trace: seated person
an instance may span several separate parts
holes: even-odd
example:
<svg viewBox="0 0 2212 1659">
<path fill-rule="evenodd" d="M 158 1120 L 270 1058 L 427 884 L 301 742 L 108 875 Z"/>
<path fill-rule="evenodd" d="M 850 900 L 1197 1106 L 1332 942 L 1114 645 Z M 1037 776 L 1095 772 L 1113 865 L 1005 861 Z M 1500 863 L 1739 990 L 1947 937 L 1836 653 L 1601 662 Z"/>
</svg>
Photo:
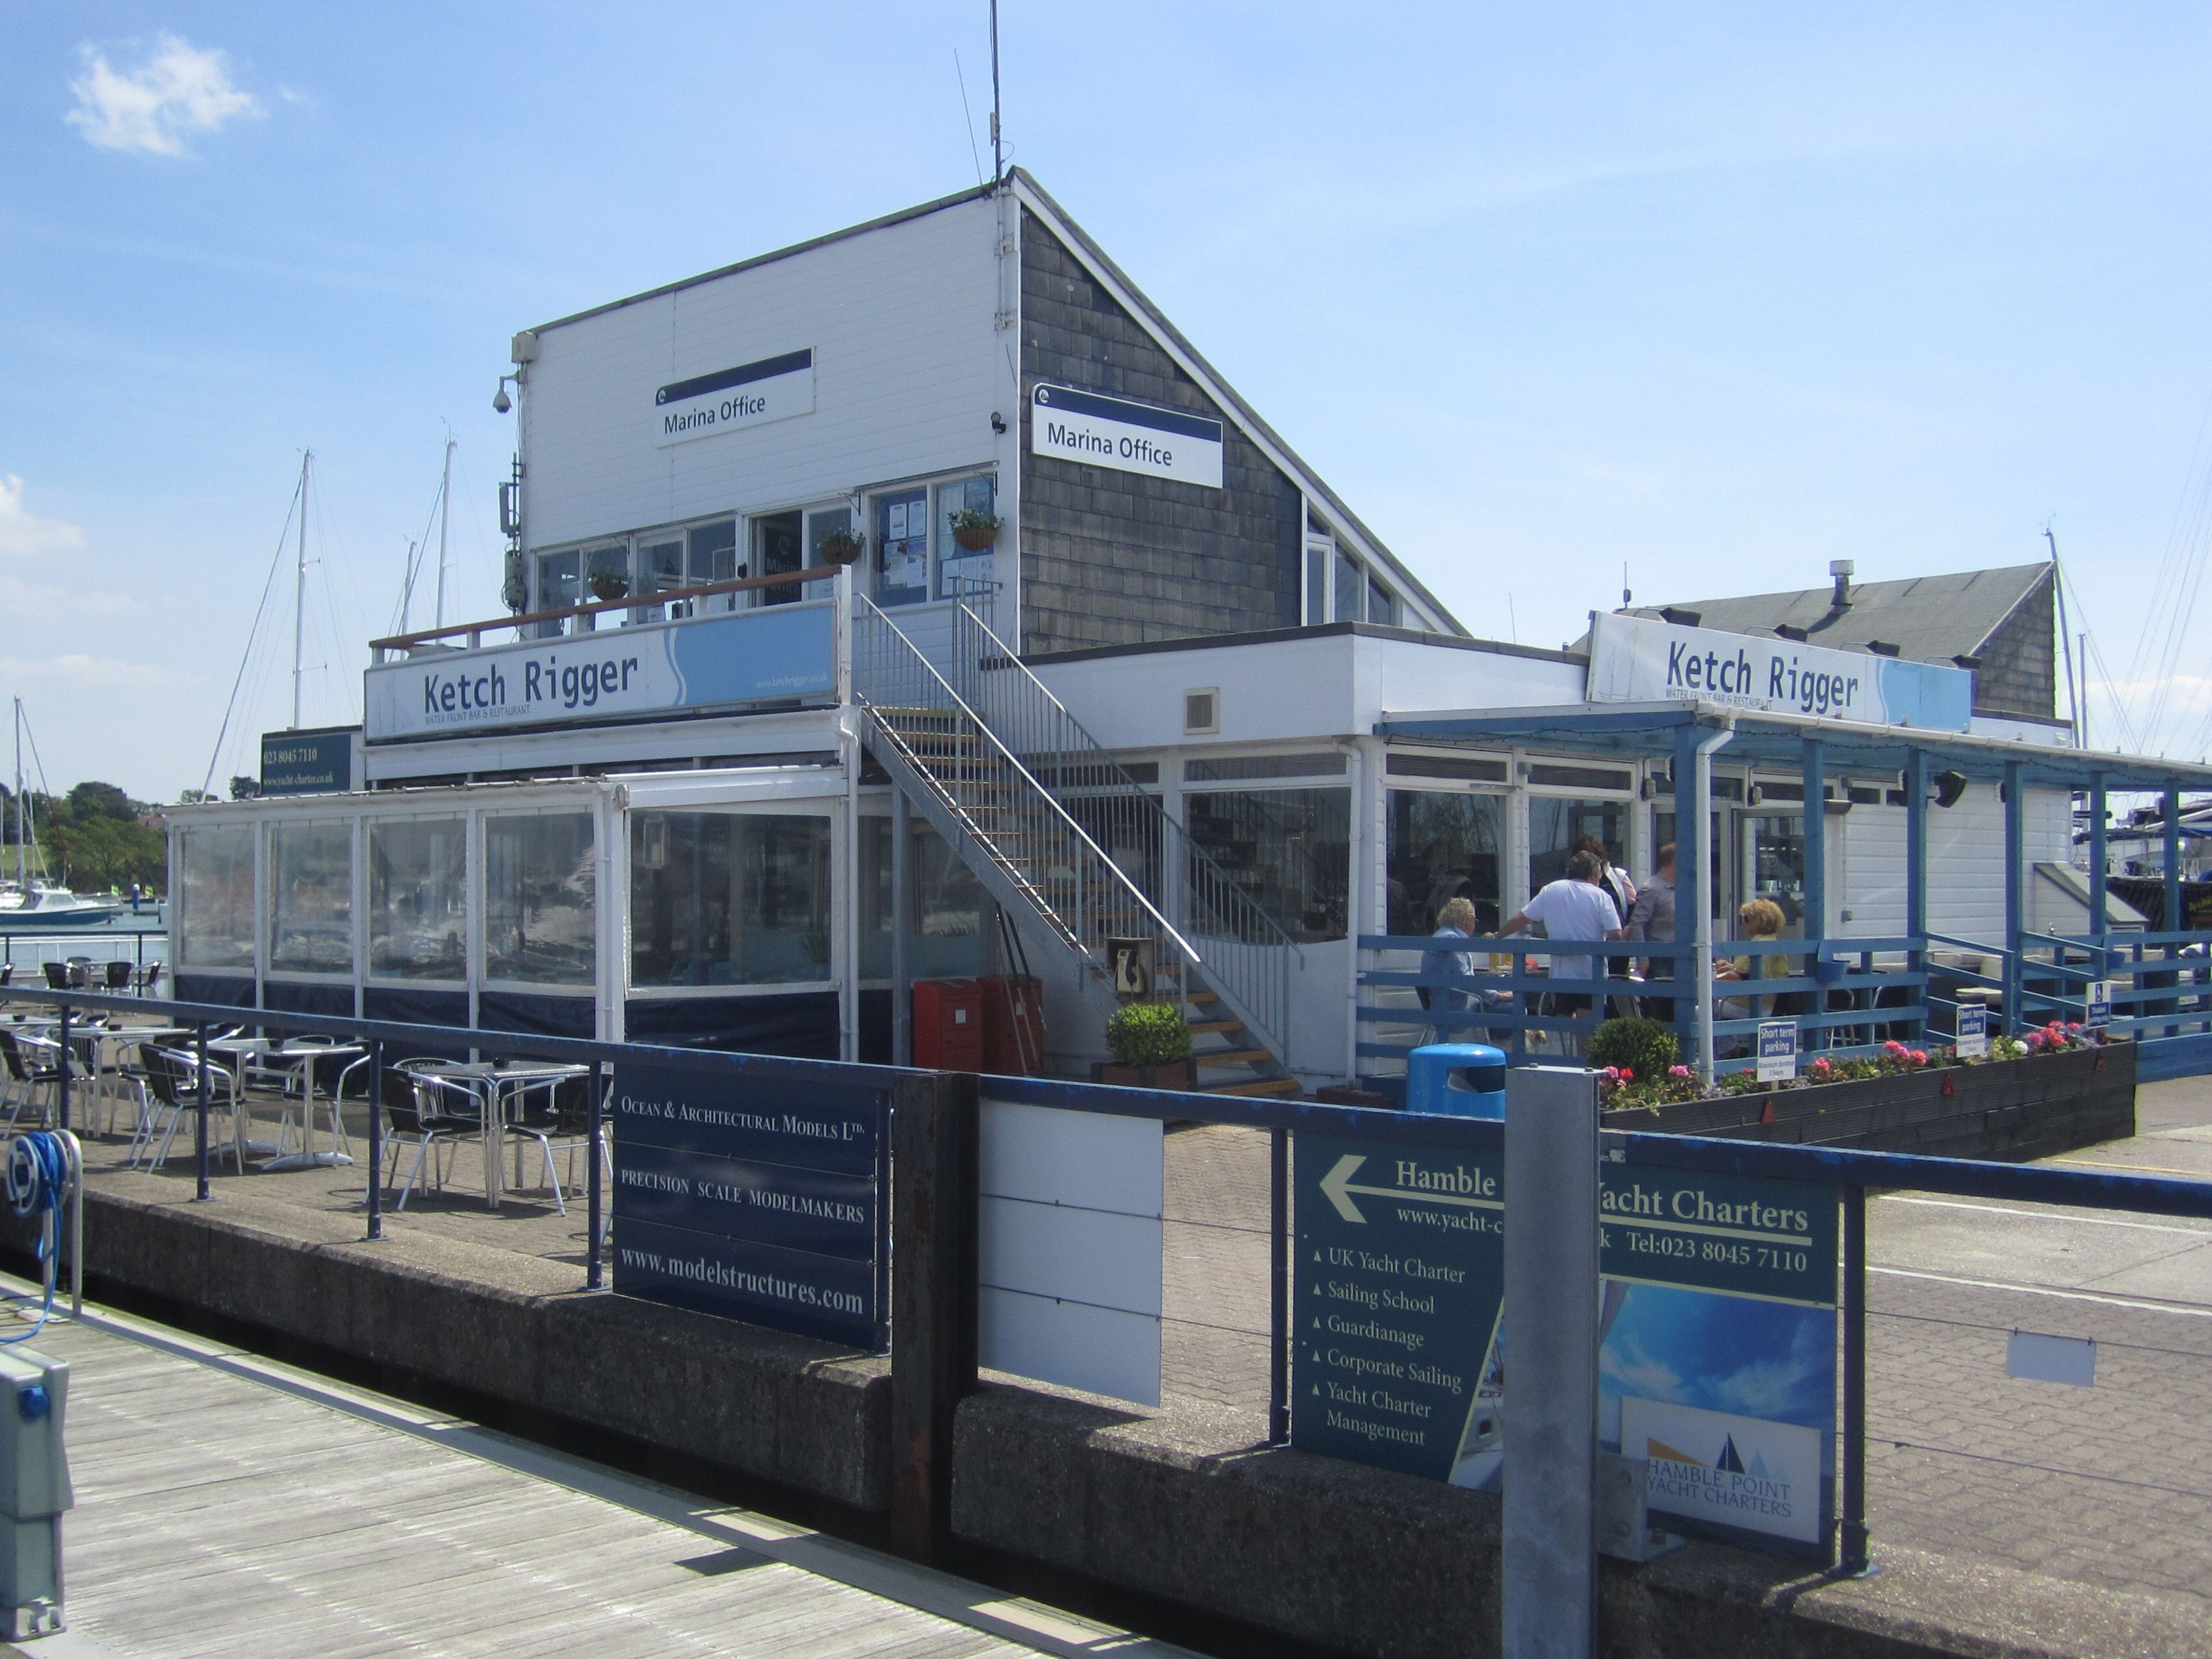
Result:
<svg viewBox="0 0 2212 1659">
<path fill-rule="evenodd" d="M 1777 955 L 1759 954 L 1714 960 L 1715 981 L 1746 981 L 1790 976 L 1788 960 Z M 1739 909 L 1740 936 L 1750 942 L 1770 942 L 1778 939 L 1785 920 L 1779 906 L 1771 900 L 1759 898 L 1745 902 Z M 1717 1017 L 1725 1019 L 1764 1018 L 1768 1015 L 1769 998 L 1741 996 L 1724 999 L 1717 1004 Z"/>
</svg>

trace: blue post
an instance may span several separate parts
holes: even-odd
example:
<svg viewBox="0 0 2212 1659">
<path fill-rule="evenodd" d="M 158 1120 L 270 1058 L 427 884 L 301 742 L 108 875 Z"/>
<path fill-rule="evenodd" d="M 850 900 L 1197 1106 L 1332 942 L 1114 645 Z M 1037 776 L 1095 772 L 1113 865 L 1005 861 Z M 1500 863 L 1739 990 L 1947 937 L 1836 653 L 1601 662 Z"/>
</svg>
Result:
<svg viewBox="0 0 2212 1659">
<path fill-rule="evenodd" d="M 1692 722 L 1676 727 L 1674 763 L 1674 838 L 1676 848 L 1675 916 L 1674 943 L 1679 953 L 1668 959 L 1674 982 L 1674 1013 L 1680 1054 L 1686 1064 L 1693 1062 L 1697 1046 L 1695 972 L 1691 958 L 1678 949 L 1695 938 L 1698 907 L 1711 902 L 1705 890 L 1709 871 L 1700 867 L 1698 852 L 1695 757 L 1701 731 Z"/>
<path fill-rule="evenodd" d="M 1924 750 L 1910 750 L 1905 771 L 1906 813 L 1905 929 L 1909 941 L 1908 963 L 1923 974 L 1929 970 L 1930 957 L 1927 946 L 1928 920 L 1928 757 Z M 1930 991 L 1923 985 L 1921 1001 L 1925 1007 Z M 1926 1020 L 1923 1014 L 1921 1030 L 1925 1034 Z"/>
<path fill-rule="evenodd" d="M 2110 978 L 2110 961 L 2106 943 L 2109 929 L 2108 892 L 2109 860 L 2107 841 L 2108 804 L 2106 775 L 2100 771 L 2093 775 L 2089 798 L 2089 860 L 2088 930 L 2094 942 L 2091 956 L 2092 970 L 2099 979 Z"/>
<path fill-rule="evenodd" d="M 2172 935 L 2185 929 L 2181 896 L 2180 796 L 2179 787 L 2168 787 L 2161 797 L 2164 837 L 2163 931 Z M 2162 952 L 2169 959 L 2178 958 L 2181 946 L 2170 941 Z M 2166 1006 L 2166 1009 L 2179 1013 L 2181 1005 L 2178 996 Z M 2166 1036 L 2178 1036 L 2181 1029 L 2178 1024 L 2166 1027 Z M 2160 976 L 2179 988 L 2179 974 Z"/>
<path fill-rule="evenodd" d="M 2023 785 L 2021 763 L 2008 760 L 2004 768 L 2004 827 L 2006 955 L 2003 996 L 2003 1025 L 2008 1035 L 2024 1030 L 2022 954 L 2027 923 L 2025 914 Z"/>
<path fill-rule="evenodd" d="M 1804 863 L 1804 896 L 1800 933 L 1808 947 L 1801 969 L 1803 976 L 1817 979 L 1820 943 L 1826 936 L 1826 903 L 1825 856 L 1825 749 L 1820 740 L 1808 738 L 1801 739 L 1801 773 L 1802 789 L 1802 841 Z M 1828 1012 L 1826 991 L 1817 989 L 1802 1003 L 1817 1015 Z M 1826 1047 L 1827 1027 L 1813 1027 L 1806 1046 Z"/>
</svg>

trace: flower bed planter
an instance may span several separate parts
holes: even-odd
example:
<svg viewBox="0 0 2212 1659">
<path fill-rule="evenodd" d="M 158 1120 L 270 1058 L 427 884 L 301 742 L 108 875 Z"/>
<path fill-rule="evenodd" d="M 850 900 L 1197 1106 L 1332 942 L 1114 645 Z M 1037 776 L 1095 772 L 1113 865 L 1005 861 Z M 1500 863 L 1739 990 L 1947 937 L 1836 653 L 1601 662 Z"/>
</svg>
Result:
<svg viewBox="0 0 2212 1659">
<path fill-rule="evenodd" d="M 1603 1127 L 1853 1147 L 1866 1150 L 2016 1161 L 2052 1155 L 2131 1134 L 2135 1132 L 2136 1049 L 2122 1043 L 1968 1066 L 1954 1066 L 1807 1087 L 1756 1091 L 1713 1099 L 1607 1111 L 1601 1116 Z"/>
<path fill-rule="evenodd" d="M 1108 1062 L 1093 1062 L 1094 1083 L 1182 1091 L 1192 1087 L 1191 1061 L 1182 1060 L 1152 1066 L 1123 1066 Z"/>
</svg>

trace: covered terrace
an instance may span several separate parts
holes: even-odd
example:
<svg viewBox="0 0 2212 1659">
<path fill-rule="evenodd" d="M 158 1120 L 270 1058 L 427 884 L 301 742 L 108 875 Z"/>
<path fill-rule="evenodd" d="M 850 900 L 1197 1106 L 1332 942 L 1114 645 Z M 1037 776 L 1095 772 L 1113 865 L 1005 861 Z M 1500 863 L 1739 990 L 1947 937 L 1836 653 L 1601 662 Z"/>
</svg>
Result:
<svg viewBox="0 0 2212 1659">
<path fill-rule="evenodd" d="M 1684 1054 L 1696 1056 L 1705 1076 L 1752 1063 L 1718 1053 L 1753 1036 L 1759 1020 L 1716 1016 L 1714 992 L 1712 768 L 1716 756 L 1799 777 L 1804 801 L 1849 811 L 1851 792 L 1828 787 L 1839 778 L 1893 778 L 1905 810 L 1903 933 L 1876 938 L 1832 927 L 1826 836 L 1805 835 L 1802 936 L 1766 945 L 1730 942 L 1725 954 L 1768 957 L 1759 1001 L 1796 1015 L 1803 1047 L 1838 1054 L 1872 1052 L 1885 1040 L 1951 1034 L 1961 1002 L 1989 1007 L 1992 1030 L 2014 1033 L 2055 1018 L 2098 1020 L 2151 1045 L 2141 1060 L 2145 1077 L 2212 1071 L 2212 984 L 2207 981 L 2207 933 L 2115 930 L 2103 880 L 2086 881 L 2087 927 L 2081 932 L 2037 932 L 2032 923 L 2024 832 L 2031 798 L 2087 798 L 2089 870 L 2106 870 L 2107 800 L 2115 793 L 2159 796 L 2166 846 L 2166 916 L 2179 915 L 2182 791 L 2212 788 L 2212 766 L 2083 750 L 2033 739 L 1873 725 L 1683 701 L 1386 714 L 1373 729 L 1383 739 L 1669 763 L 1675 823 L 1686 827 L 1677 863 L 1677 939 L 1673 945 L 1578 944 L 1558 953 L 1652 961 L 1654 983 L 1633 988 L 1649 999 L 1669 963 L 1674 984 L 1694 981 L 1698 994 L 1671 999 Z M 1367 1041 L 1371 1026 L 1484 1027 L 1518 1059 L 1538 1057 L 1545 1033 L 1587 1031 L 1593 1022 L 1547 1013 L 1540 992 L 1584 989 L 1525 972 L 1522 953 L 1551 954 L 1547 944 L 1516 939 L 1511 968 L 1469 981 L 1438 969 L 1431 939 L 1362 935 L 1359 1054 L 1364 1065 L 1403 1056 L 1412 1044 Z M 1930 929 L 1929 803 L 1942 811 L 1976 782 L 1998 785 L 2003 804 L 2002 939 L 1950 937 Z M 1429 988 L 1437 1009 L 1373 1006 L 1380 987 Z M 1444 1009 L 1438 988 L 1474 993 L 1479 1012 Z M 1430 951 L 1418 970 L 1389 968 L 1391 952 Z M 1617 1007 L 1625 988 L 1618 978 L 1606 988 Z M 2109 1010 L 2091 991 L 2109 986 Z"/>
</svg>

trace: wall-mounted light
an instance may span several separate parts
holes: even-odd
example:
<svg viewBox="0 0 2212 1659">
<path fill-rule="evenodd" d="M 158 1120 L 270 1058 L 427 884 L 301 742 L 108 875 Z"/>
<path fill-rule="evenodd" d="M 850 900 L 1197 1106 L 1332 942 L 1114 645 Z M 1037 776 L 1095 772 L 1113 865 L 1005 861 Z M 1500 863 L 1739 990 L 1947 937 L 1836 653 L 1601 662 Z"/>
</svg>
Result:
<svg viewBox="0 0 2212 1659">
<path fill-rule="evenodd" d="M 1945 809 L 1954 806 L 1965 793 L 1968 781 L 1964 775 L 1954 770 L 1947 770 L 1936 775 L 1931 781 L 1935 786 L 1936 804 Z"/>
<path fill-rule="evenodd" d="M 990 416 L 991 428 L 995 434 L 1003 435 L 1007 429 L 1004 417 L 1000 412 L 994 410 Z"/>
</svg>

